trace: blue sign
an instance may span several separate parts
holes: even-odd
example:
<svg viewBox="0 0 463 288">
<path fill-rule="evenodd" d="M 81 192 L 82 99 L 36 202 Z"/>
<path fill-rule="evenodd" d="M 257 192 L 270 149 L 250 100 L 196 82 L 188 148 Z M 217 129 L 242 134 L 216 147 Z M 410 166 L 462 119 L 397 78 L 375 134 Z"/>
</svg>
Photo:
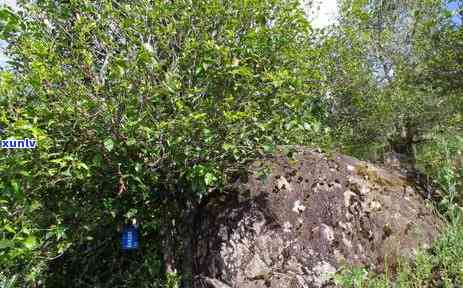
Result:
<svg viewBox="0 0 463 288">
<path fill-rule="evenodd" d="M 122 234 L 122 249 L 125 250 L 133 250 L 138 249 L 139 244 L 139 240 L 138 231 L 133 225 L 129 225 L 124 227 Z"/>
</svg>

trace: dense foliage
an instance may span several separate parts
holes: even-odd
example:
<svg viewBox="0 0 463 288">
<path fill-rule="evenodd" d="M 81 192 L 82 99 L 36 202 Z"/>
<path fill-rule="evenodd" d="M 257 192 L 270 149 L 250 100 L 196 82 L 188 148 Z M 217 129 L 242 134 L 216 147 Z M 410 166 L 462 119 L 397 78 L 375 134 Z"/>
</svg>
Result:
<svg viewBox="0 0 463 288">
<path fill-rule="evenodd" d="M 461 266 L 463 255 L 448 254 L 451 249 L 461 250 L 460 208 L 463 171 L 463 90 L 463 29 L 454 23 L 445 3 L 437 0 L 415 1 L 391 0 L 346 0 L 340 2 L 341 14 L 337 24 L 321 30 L 313 29 L 295 0 L 205 0 L 61 1 L 19 1 L 20 10 L 0 8 L 0 38 L 8 41 L 8 66 L 0 70 L 0 139 L 38 139 L 38 149 L 0 150 L 0 287 L 62 287 L 69 283 L 79 287 L 176 287 L 180 272 L 187 286 L 189 276 L 188 237 L 192 216 L 199 205 L 219 193 L 231 193 L 229 188 L 249 161 L 271 152 L 276 145 L 323 146 L 377 162 L 388 152 L 406 154 L 415 168 L 428 174 L 444 194 L 436 204 L 454 225 L 436 246 L 433 254 L 426 254 L 401 274 L 426 273 L 417 283 L 433 284 L 428 267 L 448 273 L 448 285 L 462 285 Z M 139 251 L 128 253 L 120 250 L 119 238 L 122 225 L 134 221 L 139 224 L 142 241 Z M 367 271 L 347 273 L 340 281 L 348 286 L 362 285 Z"/>
<path fill-rule="evenodd" d="M 71 1 L 67 3 L 48 1 L 24 3 L 16 19 L 19 24 L 8 35 L 11 68 L 2 74 L 1 125 L 6 128 L 2 138 L 25 137 L 38 138 L 38 148 L 33 151 L 7 151 L 1 154 L 1 189 L 7 217 L 2 224 L 5 230 L 2 253 L 2 270 L 27 276 L 20 281 L 37 282 L 47 276 L 47 269 L 55 274 L 46 282 L 56 286 L 71 280 L 79 286 L 135 284 L 139 277 L 160 280 L 151 284 L 154 288 L 162 282 L 162 261 L 167 272 L 174 272 L 177 251 L 182 250 L 181 225 L 203 198 L 211 193 L 220 193 L 238 175 L 243 164 L 279 144 L 324 144 L 323 109 L 320 103 L 321 76 L 319 67 L 320 51 L 312 47 L 314 36 L 296 1 L 258 1 L 193 1 L 132 1 L 128 3 L 113 1 Z M 133 272 L 117 249 L 118 227 L 134 219 L 142 224 L 142 238 L 149 239 L 138 253 L 145 258 Z"/>
</svg>

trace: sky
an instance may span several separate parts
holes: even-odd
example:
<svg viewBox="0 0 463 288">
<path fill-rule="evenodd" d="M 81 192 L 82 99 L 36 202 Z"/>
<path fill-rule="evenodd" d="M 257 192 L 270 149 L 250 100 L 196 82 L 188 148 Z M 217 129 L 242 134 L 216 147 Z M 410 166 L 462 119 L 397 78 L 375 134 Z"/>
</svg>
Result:
<svg viewBox="0 0 463 288">
<path fill-rule="evenodd" d="M 448 10 L 456 11 L 454 10 L 458 9 L 458 5 L 459 5 L 457 1 L 454 2 L 450 3 L 449 3 L 447 7 L 450 9 Z M 462 25 L 461 18 L 455 15 L 453 18 L 453 22 L 458 25 Z"/>
<path fill-rule="evenodd" d="M 0 4 L 7 4 L 11 6 L 15 6 L 16 4 L 16 0 L 0 0 Z"/>
<path fill-rule="evenodd" d="M 323 28 L 335 22 L 338 15 L 338 9 L 337 0 L 315 0 L 313 7 L 311 11 L 304 9 L 308 17 L 311 22 L 312 26 L 316 28 Z M 309 2 L 307 1 L 301 1 L 304 2 Z"/>
</svg>

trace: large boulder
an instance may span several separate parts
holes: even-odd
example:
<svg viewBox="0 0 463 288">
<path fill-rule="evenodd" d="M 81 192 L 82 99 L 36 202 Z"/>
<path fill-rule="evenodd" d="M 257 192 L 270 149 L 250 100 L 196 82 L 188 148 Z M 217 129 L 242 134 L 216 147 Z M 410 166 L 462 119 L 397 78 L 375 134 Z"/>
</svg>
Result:
<svg viewBox="0 0 463 288">
<path fill-rule="evenodd" d="M 299 148 L 290 158 L 284 154 L 256 162 L 251 168 L 250 178 L 241 181 L 239 191 L 210 201 L 201 211 L 197 218 L 193 245 L 194 261 L 195 287 L 225 288 L 230 287 L 248 288 L 255 287 L 334 287 L 332 279 L 335 272 L 344 266 L 361 266 L 378 271 L 388 268 L 393 271 L 399 258 L 409 258 L 414 256 L 419 248 L 428 248 L 444 224 L 424 200 L 419 189 L 398 172 L 389 170 L 339 154 L 325 154 L 318 151 Z"/>
</svg>

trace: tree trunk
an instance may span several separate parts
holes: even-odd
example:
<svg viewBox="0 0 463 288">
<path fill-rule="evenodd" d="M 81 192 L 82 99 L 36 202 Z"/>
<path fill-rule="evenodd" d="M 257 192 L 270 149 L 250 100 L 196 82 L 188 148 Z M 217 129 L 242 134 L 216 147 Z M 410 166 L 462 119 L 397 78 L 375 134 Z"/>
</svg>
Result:
<svg viewBox="0 0 463 288">
<path fill-rule="evenodd" d="M 166 274 L 173 273 L 176 271 L 175 268 L 175 261 L 173 247 L 174 244 L 172 232 L 171 227 L 169 224 L 165 230 L 164 228 L 163 235 L 162 245 L 163 253 L 164 267 Z"/>
<path fill-rule="evenodd" d="M 416 169 L 416 147 L 417 127 L 413 124 L 408 122 L 400 128 L 400 133 L 395 137 L 388 140 L 392 151 L 393 152 L 403 156 L 401 158 L 403 160 L 402 167 L 407 169 L 412 170 Z"/>
<path fill-rule="evenodd" d="M 183 244 L 182 267 L 182 283 L 181 288 L 192 288 L 193 266 L 193 254 L 192 239 L 194 231 L 193 229 L 194 225 L 195 213 L 195 208 L 192 207 L 187 211 L 185 219 L 183 223 L 184 227 L 182 235 Z"/>
</svg>

